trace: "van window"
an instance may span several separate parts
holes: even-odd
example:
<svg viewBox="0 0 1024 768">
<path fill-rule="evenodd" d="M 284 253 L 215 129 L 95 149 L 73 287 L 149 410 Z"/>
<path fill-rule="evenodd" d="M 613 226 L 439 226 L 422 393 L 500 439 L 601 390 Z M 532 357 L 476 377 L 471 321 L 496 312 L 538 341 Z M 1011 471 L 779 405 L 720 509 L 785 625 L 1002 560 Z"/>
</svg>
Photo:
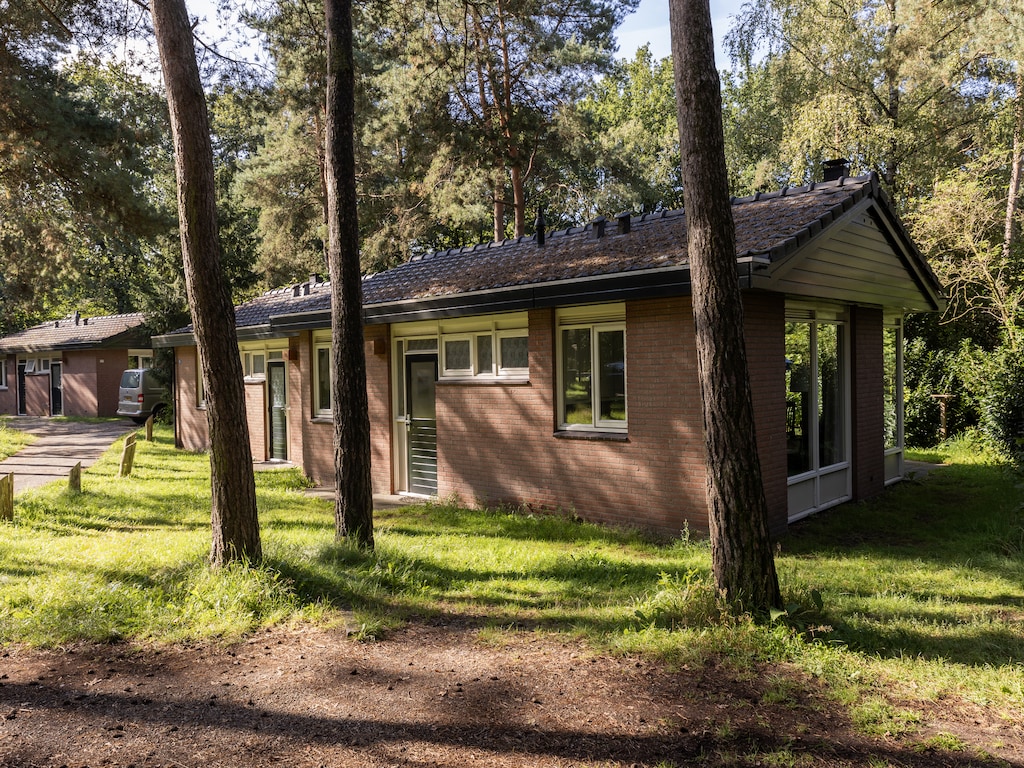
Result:
<svg viewBox="0 0 1024 768">
<path fill-rule="evenodd" d="M 122 375 L 120 387 L 125 388 L 139 388 L 141 384 L 141 371 L 133 370 L 126 370 Z"/>
</svg>

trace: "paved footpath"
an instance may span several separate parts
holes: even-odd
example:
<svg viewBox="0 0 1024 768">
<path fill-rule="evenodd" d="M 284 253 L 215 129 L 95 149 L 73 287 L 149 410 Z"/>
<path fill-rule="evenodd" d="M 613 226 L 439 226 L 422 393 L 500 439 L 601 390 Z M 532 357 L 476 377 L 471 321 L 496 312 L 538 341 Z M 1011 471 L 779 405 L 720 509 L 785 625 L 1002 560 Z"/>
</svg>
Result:
<svg viewBox="0 0 1024 768">
<path fill-rule="evenodd" d="M 72 467 L 81 461 L 83 469 L 93 464 L 121 436 L 139 428 L 128 419 L 95 423 L 68 421 L 31 417 L 9 417 L 6 421 L 8 427 L 34 434 L 39 438 L 32 444 L 0 463 L 0 475 L 14 474 L 14 493 L 30 488 L 38 487 L 57 480 L 66 480 Z"/>
</svg>

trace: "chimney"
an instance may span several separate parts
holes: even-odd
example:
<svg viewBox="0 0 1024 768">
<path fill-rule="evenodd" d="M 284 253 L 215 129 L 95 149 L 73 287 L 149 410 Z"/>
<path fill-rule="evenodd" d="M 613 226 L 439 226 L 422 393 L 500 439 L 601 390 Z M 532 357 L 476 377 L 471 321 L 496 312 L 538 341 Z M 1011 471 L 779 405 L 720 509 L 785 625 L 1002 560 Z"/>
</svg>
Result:
<svg viewBox="0 0 1024 768">
<path fill-rule="evenodd" d="M 616 215 L 618 234 L 622 235 L 630 233 L 631 223 L 631 211 L 624 211 L 617 214 Z"/>
<path fill-rule="evenodd" d="M 599 239 L 604 238 L 607 219 L 602 216 L 597 218 L 592 223 L 594 239 Z"/>
<path fill-rule="evenodd" d="M 850 172 L 849 161 L 843 158 L 838 158 L 823 162 L 823 181 L 833 181 L 848 176 Z"/>
<path fill-rule="evenodd" d="M 78 326 L 80 323 L 80 311 L 76 310 L 74 313 L 73 317 L 75 325 Z"/>
<path fill-rule="evenodd" d="M 536 239 L 538 246 L 543 246 L 545 241 L 545 228 L 546 224 L 543 212 L 543 206 L 539 206 L 537 216 L 535 222 L 535 227 Z"/>
</svg>

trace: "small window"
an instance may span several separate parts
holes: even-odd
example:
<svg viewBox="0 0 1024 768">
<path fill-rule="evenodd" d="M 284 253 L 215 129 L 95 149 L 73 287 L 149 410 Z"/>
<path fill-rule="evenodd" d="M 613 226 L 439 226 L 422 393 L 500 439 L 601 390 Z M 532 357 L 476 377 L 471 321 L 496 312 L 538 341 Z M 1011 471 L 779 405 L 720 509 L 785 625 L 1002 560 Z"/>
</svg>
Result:
<svg viewBox="0 0 1024 768">
<path fill-rule="evenodd" d="M 476 335 L 477 370 L 477 374 L 490 375 L 494 374 L 493 345 L 493 337 L 489 334 Z"/>
<path fill-rule="evenodd" d="M 316 415 L 322 416 L 331 414 L 331 350 L 329 346 L 318 346 L 315 351 L 316 366 L 315 375 L 316 387 L 315 391 L 316 401 L 315 405 Z"/>
<path fill-rule="evenodd" d="M 50 370 L 50 363 L 51 363 L 50 359 L 41 359 L 40 362 L 39 370 L 45 372 Z"/>
<path fill-rule="evenodd" d="M 197 408 L 204 409 L 208 405 L 205 397 L 205 388 L 203 378 L 202 368 L 197 349 L 196 360 L 196 400 Z"/>
<path fill-rule="evenodd" d="M 31 374 L 35 372 L 36 368 L 36 360 L 33 358 L 25 361 L 24 372 L 27 374 Z"/>
<path fill-rule="evenodd" d="M 8 387 L 7 378 L 7 363 L 6 359 L 0 359 L 0 387 L 5 389 Z"/>
<path fill-rule="evenodd" d="M 473 369 L 471 343 L 470 338 L 462 337 L 445 338 L 443 342 L 443 352 L 444 360 L 443 367 L 444 375 L 473 375 Z"/>
<path fill-rule="evenodd" d="M 499 362 L 499 373 L 506 373 L 527 371 L 529 366 L 528 345 L 528 335 L 508 335 L 500 334 L 498 338 L 500 355 Z"/>
<path fill-rule="evenodd" d="M 278 362 L 283 361 L 283 351 L 279 350 L 274 351 L 268 351 L 268 360 L 272 362 Z"/>
</svg>

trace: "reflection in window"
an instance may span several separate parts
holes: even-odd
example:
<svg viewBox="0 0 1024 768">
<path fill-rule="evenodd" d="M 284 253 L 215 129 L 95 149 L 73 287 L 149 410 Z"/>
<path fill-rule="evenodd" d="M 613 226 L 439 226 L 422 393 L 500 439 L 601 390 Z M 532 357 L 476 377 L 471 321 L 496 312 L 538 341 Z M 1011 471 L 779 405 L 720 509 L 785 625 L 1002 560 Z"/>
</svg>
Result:
<svg viewBox="0 0 1024 768">
<path fill-rule="evenodd" d="M 900 332 L 898 327 L 888 327 L 884 329 L 883 344 L 883 393 L 884 445 L 886 449 L 895 448 L 901 446 L 900 433 L 900 409 L 898 355 L 900 340 Z"/>
<path fill-rule="evenodd" d="M 517 336 L 500 336 L 500 348 L 501 360 L 500 364 L 502 369 L 528 369 L 528 338 L 525 334 Z"/>
<path fill-rule="evenodd" d="M 844 378 L 842 347 L 842 326 L 829 324 L 817 324 L 817 337 L 819 443 L 819 466 L 824 467 L 846 460 Z"/>
<path fill-rule="evenodd" d="M 810 342 L 811 324 L 803 322 L 791 322 L 786 324 L 786 336 L 787 448 L 788 475 L 795 475 L 811 470 L 810 437 L 810 427 L 808 420 L 812 411 L 812 389 L 811 385 L 812 361 Z"/>
<path fill-rule="evenodd" d="M 593 420 L 591 381 L 591 372 L 592 358 L 590 346 L 591 331 L 588 327 L 583 329 L 566 329 L 562 331 L 563 413 L 562 423 L 569 425 L 591 425 Z"/>
<path fill-rule="evenodd" d="M 626 417 L 624 332 L 620 330 L 598 331 L 598 361 L 601 375 L 599 391 L 600 405 L 600 420 L 624 422 Z"/>
<path fill-rule="evenodd" d="M 624 429 L 627 421 L 626 404 L 625 333 L 621 325 L 603 324 L 580 328 L 566 328 L 561 331 L 561 356 L 562 410 L 560 422 L 563 427 L 589 427 L 611 429 Z"/>
<path fill-rule="evenodd" d="M 845 329 L 843 324 L 795 321 L 786 323 L 785 365 L 787 408 L 787 455 L 788 475 L 792 476 L 843 462 L 847 459 L 846 376 L 844 359 Z"/>
<path fill-rule="evenodd" d="M 493 340 L 490 334 L 479 335 L 476 337 L 477 357 L 477 372 L 481 374 L 489 374 L 493 372 Z"/>
<path fill-rule="evenodd" d="M 331 348 L 325 346 L 316 348 L 316 362 L 317 400 L 316 409 L 318 413 L 331 413 L 330 372 Z"/>
<path fill-rule="evenodd" d="M 457 339 L 455 340 L 446 340 L 444 343 L 444 356 L 445 360 L 444 365 L 446 372 L 455 371 L 472 371 L 470 339 Z"/>
</svg>

